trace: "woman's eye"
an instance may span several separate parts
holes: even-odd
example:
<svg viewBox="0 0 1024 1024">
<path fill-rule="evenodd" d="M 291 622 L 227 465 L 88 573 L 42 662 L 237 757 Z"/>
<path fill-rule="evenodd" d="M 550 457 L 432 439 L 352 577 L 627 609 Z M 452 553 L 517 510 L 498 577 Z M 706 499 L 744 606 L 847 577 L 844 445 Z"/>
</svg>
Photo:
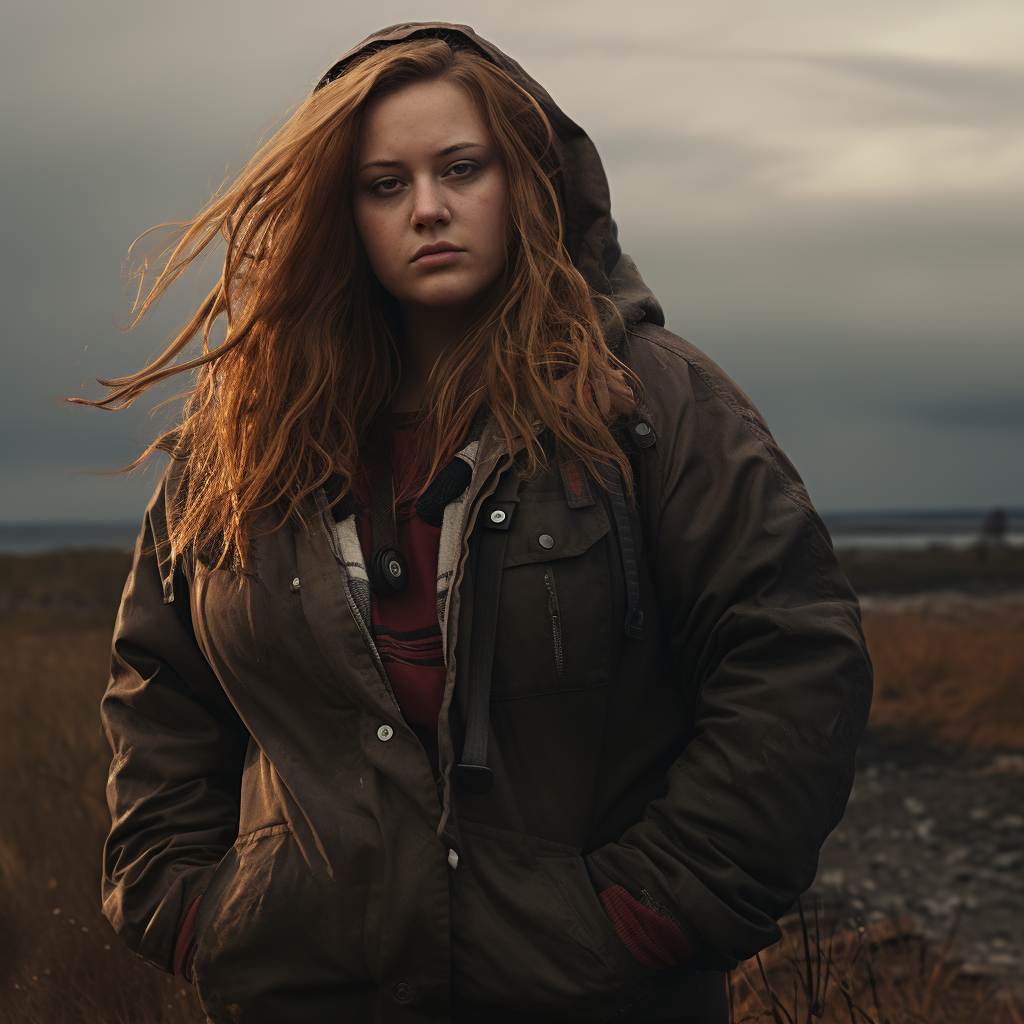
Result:
<svg viewBox="0 0 1024 1024">
<path fill-rule="evenodd" d="M 475 168 L 474 164 L 466 162 L 461 162 L 454 165 L 449 169 L 449 173 L 458 176 L 466 176 Z"/>
<path fill-rule="evenodd" d="M 377 181 L 372 187 L 372 190 L 382 193 L 390 193 L 396 191 L 400 184 L 397 178 L 388 178 Z"/>
</svg>

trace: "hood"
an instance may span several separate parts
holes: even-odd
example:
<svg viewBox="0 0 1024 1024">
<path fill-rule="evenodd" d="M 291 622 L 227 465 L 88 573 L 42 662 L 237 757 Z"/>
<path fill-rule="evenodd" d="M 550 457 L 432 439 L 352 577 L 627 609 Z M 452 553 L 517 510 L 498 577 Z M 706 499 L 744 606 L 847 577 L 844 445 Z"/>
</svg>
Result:
<svg viewBox="0 0 1024 1024">
<path fill-rule="evenodd" d="M 591 287 L 612 299 L 627 322 L 647 321 L 663 327 L 665 318 L 658 301 L 642 279 L 633 261 L 621 251 L 611 213 L 609 188 L 601 160 L 590 137 L 557 106 L 545 89 L 525 72 L 520 65 L 467 26 L 440 22 L 418 22 L 395 25 L 379 30 L 349 51 L 325 73 L 314 89 L 318 89 L 340 77 L 355 58 L 397 42 L 420 38 L 439 38 L 461 47 L 470 46 L 504 71 L 536 100 L 553 127 L 553 146 L 561 171 L 555 178 L 566 247 L 572 261 Z"/>
</svg>

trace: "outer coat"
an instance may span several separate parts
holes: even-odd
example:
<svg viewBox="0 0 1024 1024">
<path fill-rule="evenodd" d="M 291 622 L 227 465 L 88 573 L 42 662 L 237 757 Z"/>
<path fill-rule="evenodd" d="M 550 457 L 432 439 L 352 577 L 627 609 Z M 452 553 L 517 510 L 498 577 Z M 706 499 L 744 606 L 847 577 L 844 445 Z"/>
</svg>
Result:
<svg viewBox="0 0 1024 1024">
<path fill-rule="evenodd" d="M 212 1021 L 337 1021 L 643 1020 L 643 1006 L 668 999 L 695 1020 L 704 1019 L 702 991 L 720 970 L 768 945 L 779 934 L 775 921 L 813 880 L 820 845 L 844 811 L 872 684 L 856 602 L 805 489 L 749 400 L 708 358 L 660 326 L 660 308 L 614 240 L 597 153 L 563 189 L 574 209 L 592 208 L 592 228 L 576 232 L 592 259 L 591 284 L 614 296 L 629 325 L 616 350 L 647 386 L 643 415 L 658 442 L 635 457 L 640 474 L 632 534 L 638 546 L 643 638 L 626 637 L 622 548 L 606 496 L 593 480 L 594 505 L 570 509 L 557 466 L 522 484 L 505 554 L 491 709 L 490 760 L 497 782 L 488 795 L 463 794 L 451 779 L 464 734 L 478 512 L 510 464 L 490 418 L 483 422 L 470 484 L 460 508 L 458 558 L 441 614 L 448 674 L 438 733 L 440 785 L 422 744 L 400 714 L 368 635 L 325 493 L 309 504 L 310 535 L 290 526 L 255 541 L 252 577 L 170 554 L 167 520 L 180 474 L 169 471 L 148 507 L 115 629 L 111 679 L 101 711 L 114 752 L 107 791 L 114 823 L 105 850 L 104 911 L 129 946 L 167 970 L 183 918 L 197 895 L 195 981 Z M 616 883 L 662 908 L 699 935 L 706 951 L 693 965 L 657 973 L 634 960 L 606 918 L 595 891 Z"/>
</svg>

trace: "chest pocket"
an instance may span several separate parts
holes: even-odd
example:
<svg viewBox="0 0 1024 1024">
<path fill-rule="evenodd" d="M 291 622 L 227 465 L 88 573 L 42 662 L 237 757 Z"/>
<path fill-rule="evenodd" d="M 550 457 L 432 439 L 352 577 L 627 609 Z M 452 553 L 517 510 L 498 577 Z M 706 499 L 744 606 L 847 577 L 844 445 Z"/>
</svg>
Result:
<svg viewBox="0 0 1024 1024">
<path fill-rule="evenodd" d="M 560 489 L 537 494 L 524 487 L 506 543 L 492 686 L 492 702 L 603 686 L 609 682 L 611 637 L 610 518 L 602 503 L 575 509 L 569 507 Z"/>
</svg>

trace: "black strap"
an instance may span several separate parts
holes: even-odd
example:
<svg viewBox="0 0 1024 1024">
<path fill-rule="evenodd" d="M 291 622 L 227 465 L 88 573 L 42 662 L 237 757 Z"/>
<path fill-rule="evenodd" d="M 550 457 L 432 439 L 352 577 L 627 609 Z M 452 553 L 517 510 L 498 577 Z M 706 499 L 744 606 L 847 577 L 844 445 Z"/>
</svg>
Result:
<svg viewBox="0 0 1024 1024">
<path fill-rule="evenodd" d="M 473 617 L 470 644 L 468 705 L 465 743 L 461 762 L 457 766 L 456 776 L 460 787 L 467 792 L 486 793 L 493 787 L 493 772 L 486 766 L 489 729 L 490 698 L 495 642 L 498 622 L 502 567 L 507 533 L 519 500 L 516 496 L 521 481 L 514 463 L 501 478 L 494 494 L 483 503 L 478 519 L 482 526 L 474 588 Z"/>
<path fill-rule="evenodd" d="M 630 637 L 640 639 L 643 635 L 643 613 L 639 606 L 640 594 L 639 573 L 632 529 L 618 470 L 601 463 L 598 468 L 609 496 L 620 544 L 623 571 L 626 585 L 627 606 L 624 624 L 624 634 Z"/>
</svg>

